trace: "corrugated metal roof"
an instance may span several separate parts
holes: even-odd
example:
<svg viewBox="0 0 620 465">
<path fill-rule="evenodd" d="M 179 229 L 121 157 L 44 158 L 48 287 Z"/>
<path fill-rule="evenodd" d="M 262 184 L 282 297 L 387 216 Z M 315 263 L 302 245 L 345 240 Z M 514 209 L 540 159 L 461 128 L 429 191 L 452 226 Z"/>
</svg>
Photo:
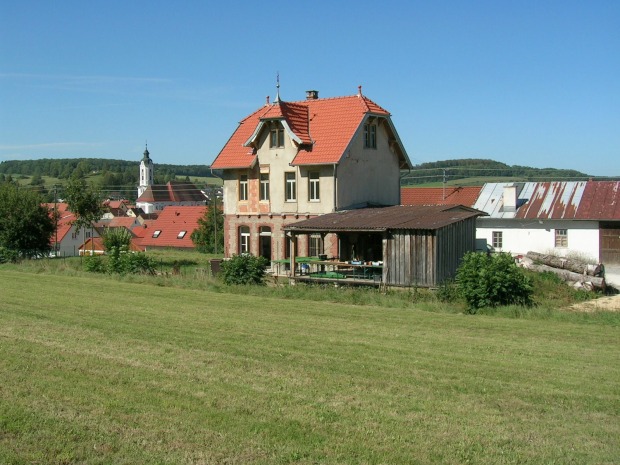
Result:
<svg viewBox="0 0 620 465">
<path fill-rule="evenodd" d="M 458 205 L 406 206 L 401 205 L 381 208 L 367 208 L 338 212 L 324 215 L 287 225 L 284 229 L 290 231 L 322 231 L 331 232 L 356 230 L 361 231 L 382 231 L 398 229 L 416 230 L 436 230 L 453 223 L 474 217 L 484 215 L 484 213 L 476 210 Z"/>
<path fill-rule="evenodd" d="M 514 219 L 575 219 L 587 182 L 581 181 L 577 182 L 538 182 L 516 183 L 489 183 L 484 185 L 473 207 L 488 213 L 491 218 Z M 504 194 L 508 186 L 514 186 L 516 193 L 516 208 L 507 208 L 504 204 Z"/>
<path fill-rule="evenodd" d="M 577 210 L 576 219 L 587 220 L 587 219 L 596 220 L 620 220 L 620 181 L 591 181 L 587 183 Z"/>
</svg>

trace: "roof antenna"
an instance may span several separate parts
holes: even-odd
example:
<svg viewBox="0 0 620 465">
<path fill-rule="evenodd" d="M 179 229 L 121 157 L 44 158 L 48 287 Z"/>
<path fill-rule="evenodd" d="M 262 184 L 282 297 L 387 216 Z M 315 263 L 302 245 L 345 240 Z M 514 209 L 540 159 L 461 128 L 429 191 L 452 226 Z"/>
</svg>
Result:
<svg viewBox="0 0 620 465">
<path fill-rule="evenodd" d="M 279 104 L 280 102 L 280 96 L 279 91 L 280 85 L 279 76 L 279 72 L 277 72 L 277 86 L 276 84 L 277 91 L 276 96 L 274 100 L 274 104 Z"/>
</svg>

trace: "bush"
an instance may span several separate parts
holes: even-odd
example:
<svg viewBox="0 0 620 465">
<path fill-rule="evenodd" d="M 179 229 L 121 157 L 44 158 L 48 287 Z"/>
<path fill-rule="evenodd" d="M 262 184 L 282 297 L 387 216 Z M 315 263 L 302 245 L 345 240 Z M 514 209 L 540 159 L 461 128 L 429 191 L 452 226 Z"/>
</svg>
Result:
<svg viewBox="0 0 620 465">
<path fill-rule="evenodd" d="M 222 274 L 224 283 L 228 285 L 246 285 L 248 284 L 265 285 L 265 271 L 269 262 L 265 257 L 256 257 L 249 254 L 234 255 L 230 260 L 222 262 Z"/>
<path fill-rule="evenodd" d="M 93 255 L 95 256 L 86 256 L 84 266 L 86 271 L 100 273 L 106 273 L 106 267 L 104 262 L 101 256 Z"/>
<path fill-rule="evenodd" d="M 471 252 L 465 255 L 456 277 L 459 291 L 466 301 L 469 313 L 475 313 L 482 307 L 495 307 L 501 305 L 514 305 L 531 306 L 533 289 L 530 281 L 516 265 L 513 258 L 508 254 L 504 253 L 489 255 Z"/>
<path fill-rule="evenodd" d="M 155 274 L 155 264 L 153 260 L 141 252 L 130 252 L 126 246 L 121 247 L 111 247 L 105 260 L 99 256 L 92 256 L 86 257 L 85 266 L 86 271 L 92 272 L 126 274 Z"/>
</svg>

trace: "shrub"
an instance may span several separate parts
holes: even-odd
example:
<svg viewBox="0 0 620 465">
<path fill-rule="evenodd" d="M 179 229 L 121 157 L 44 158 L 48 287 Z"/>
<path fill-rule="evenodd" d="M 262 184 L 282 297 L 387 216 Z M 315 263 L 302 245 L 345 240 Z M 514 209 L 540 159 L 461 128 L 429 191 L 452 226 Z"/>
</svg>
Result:
<svg viewBox="0 0 620 465">
<path fill-rule="evenodd" d="M 86 271 L 100 273 L 106 273 L 106 267 L 104 262 L 101 256 L 93 255 L 95 256 L 86 256 L 84 266 Z"/>
<path fill-rule="evenodd" d="M 477 253 L 469 253 L 464 256 L 462 263 L 457 272 L 456 278 L 460 292 L 467 302 L 469 313 L 475 313 L 482 307 L 495 307 L 501 305 L 514 305 L 531 306 L 533 289 L 529 280 L 516 265 L 513 258 L 508 254 L 504 253 L 489 255 Z"/>
<path fill-rule="evenodd" d="M 230 260 L 222 262 L 222 274 L 224 283 L 228 285 L 246 285 L 248 284 L 265 285 L 265 271 L 269 261 L 263 257 L 256 257 L 249 254 L 234 255 Z"/>
</svg>

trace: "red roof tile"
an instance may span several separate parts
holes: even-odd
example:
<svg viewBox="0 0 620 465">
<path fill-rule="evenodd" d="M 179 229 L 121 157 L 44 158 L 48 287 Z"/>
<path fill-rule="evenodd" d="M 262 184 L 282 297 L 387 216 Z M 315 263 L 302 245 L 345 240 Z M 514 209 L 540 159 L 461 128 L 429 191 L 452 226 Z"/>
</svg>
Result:
<svg viewBox="0 0 620 465">
<path fill-rule="evenodd" d="M 313 144 L 308 150 L 301 148 L 292 164 L 315 164 L 338 163 L 367 113 L 389 117 L 390 113 L 366 97 L 359 95 L 321 99 L 312 99 L 296 102 L 280 102 L 265 105 L 241 121 L 238 127 L 210 167 L 217 169 L 250 168 L 256 161 L 256 154 L 254 149 L 245 145 L 252 137 L 262 121 L 270 119 L 285 119 L 288 125 L 303 144 Z"/>
<path fill-rule="evenodd" d="M 198 226 L 198 221 L 205 213 L 207 207 L 201 206 L 167 206 L 162 210 L 157 219 L 151 224 L 146 227 L 140 228 L 135 228 L 134 231 L 138 236 L 141 231 L 145 232 L 139 244 L 144 247 L 157 247 L 194 248 L 194 244 L 191 240 L 191 234 Z M 179 234 L 185 230 L 185 235 L 179 239 Z M 156 231 L 160 231 L 157 237 L 153 237 Z"/>
<path fill-rule="evenodd" d="M 401 188 L 401 205 L 430 205 L 453 204 L 458 204 L 472 207 L 475 203 L 482 188 L 478 186 L 469 186 L 465 187 L 431 187 L 415 187 Z"/>
</svg>

